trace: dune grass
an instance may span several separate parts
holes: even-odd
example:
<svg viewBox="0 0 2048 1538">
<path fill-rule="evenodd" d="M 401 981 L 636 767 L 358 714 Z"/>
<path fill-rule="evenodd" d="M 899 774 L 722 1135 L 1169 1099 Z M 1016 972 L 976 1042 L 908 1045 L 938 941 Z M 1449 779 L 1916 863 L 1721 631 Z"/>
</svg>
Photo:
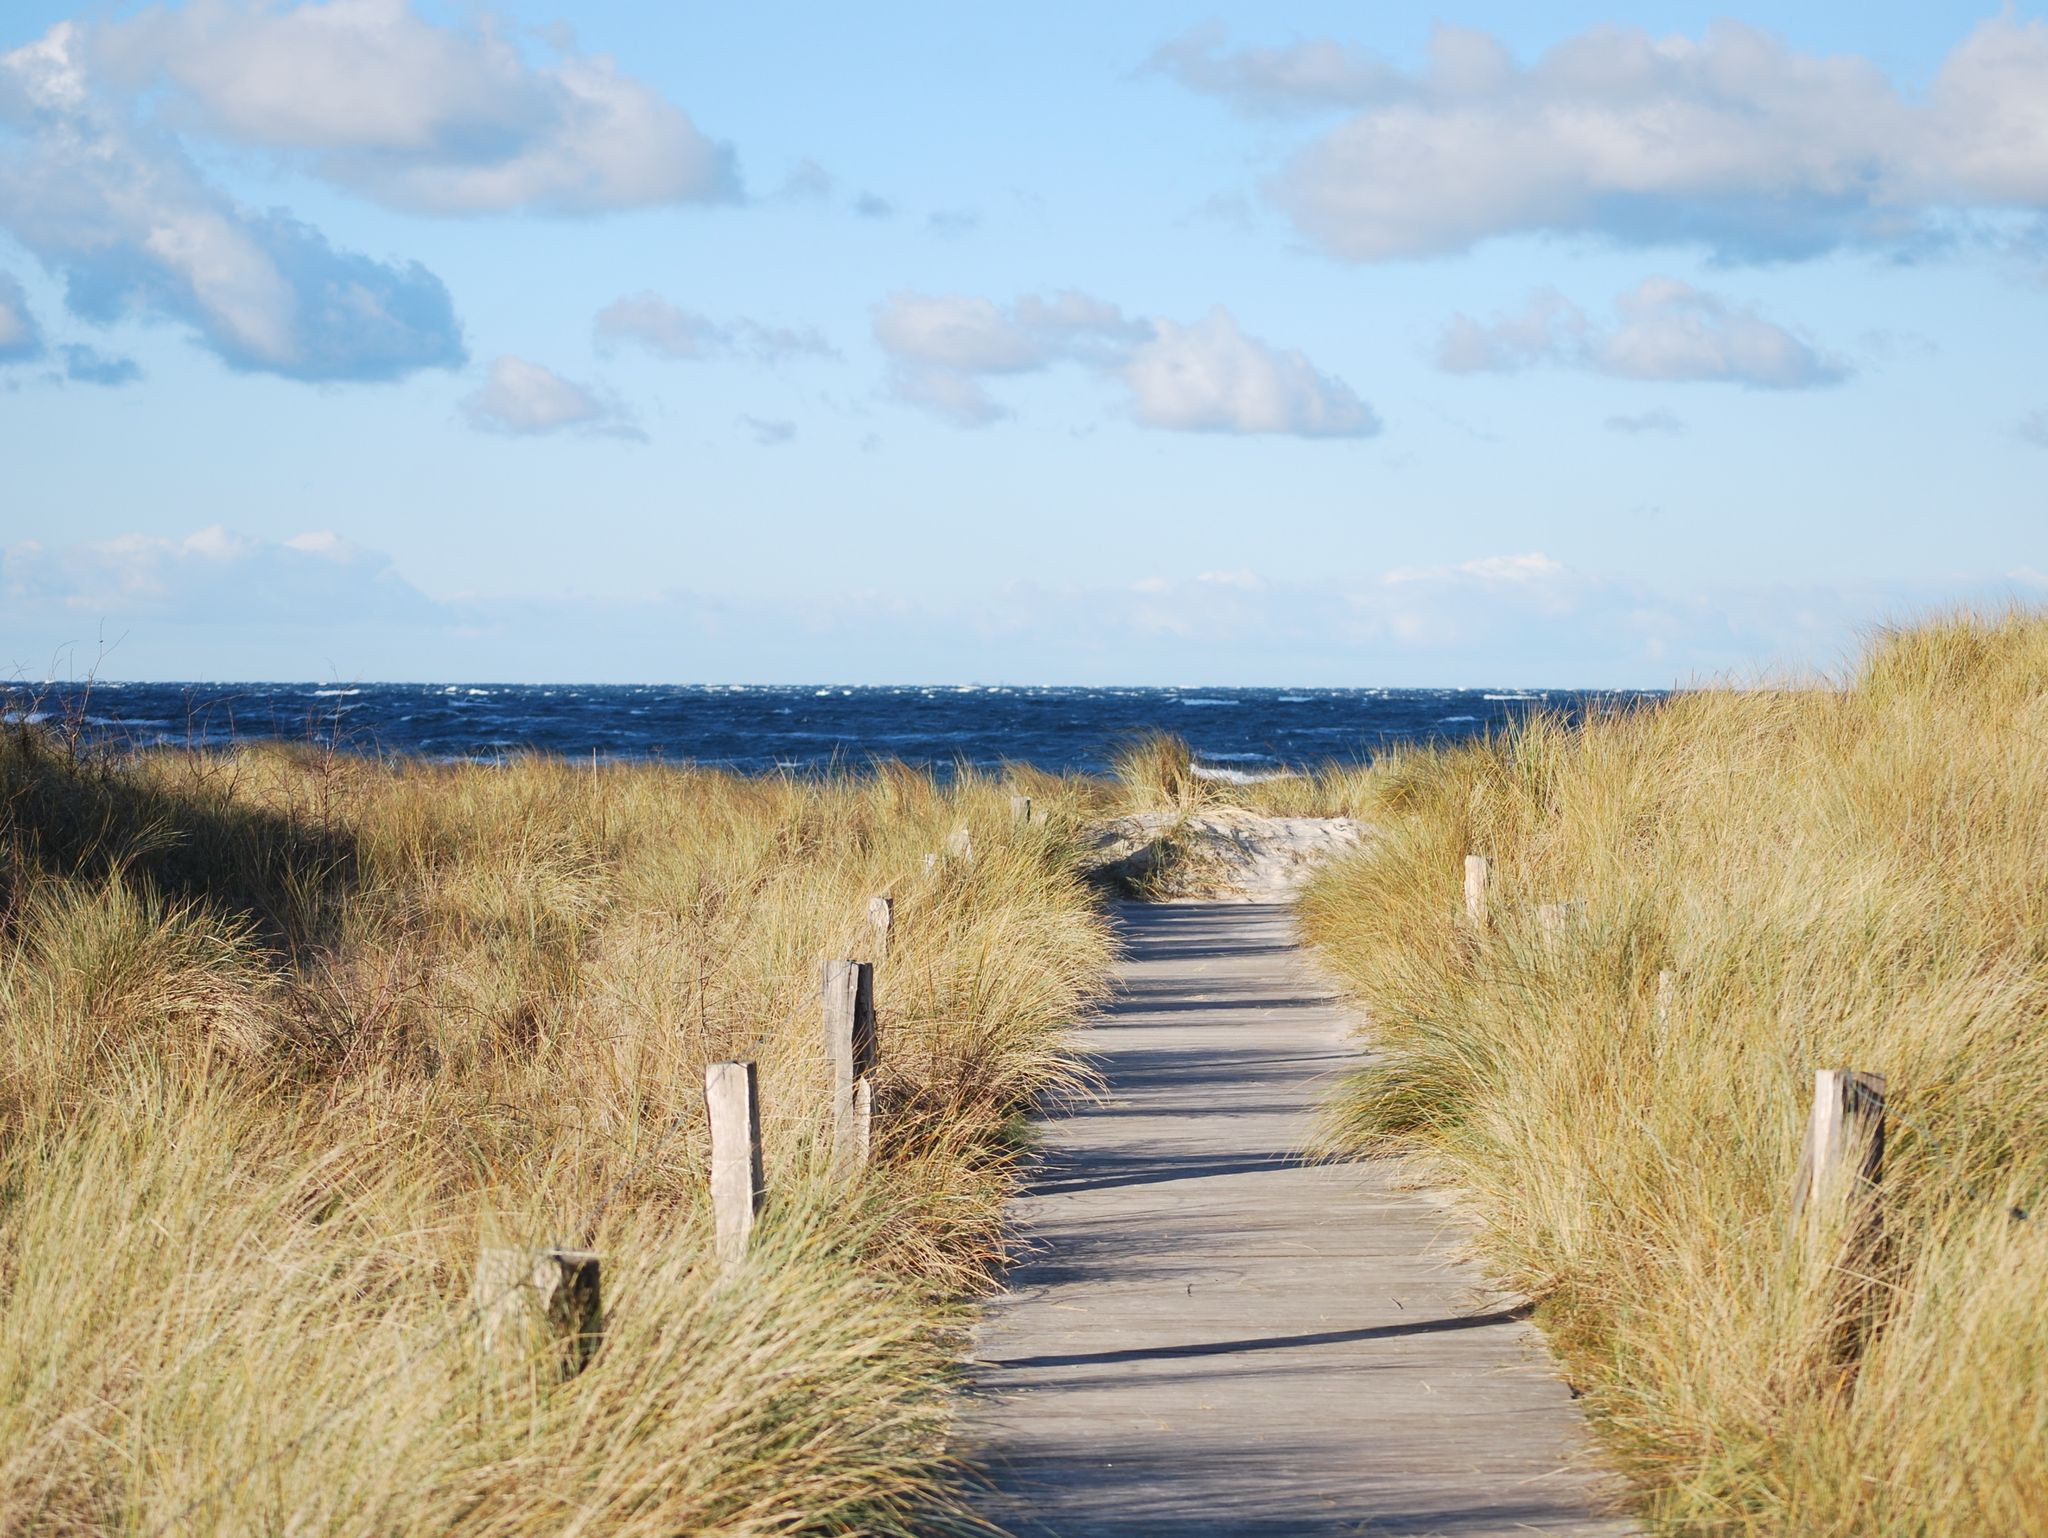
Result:
<svg viewBox="0 0 2048 1538">
<path fill-rule="evenodd" d="M 1074 871 L 1072 809 L 1015 828 L 1003 784 L 968 776 L 947 787 L 899 767 L 823 782 L 525 760 L 494 768 L 383 762 L 272 747 L 84 761 L 32 730 L 0 739 L 0 1457 L 0 1531 L 44 1534 L 752 1534 L 936 1532 L 966 1521 L 948 1491 L 946 1390 L 967 1298 L 997 1258 L 1022 1108 L 1077 1081 L 1066 1028 L 1102 988 L 1112 951 L 1105 922 Z M 480 1245 L 586 1245 L 603 1255 L 607 1337 L 591 1365 L 566 1383 L 481 1358 L 467 1295 Z M 875 1167 L 850 1192 L 829 1178 L 822 1146 L 817 967 L 828 956 L 873 957 L 866 898 L 896 897 L 894 941 L 877 977 L 882 1049 Z M 752 1256 L 729 1285 L 711 1267 L 701 1069 L 730 1056 L 760 1061 L 770 1199 Z M 974 830 L 974 863 L 923 864 L 962 822 Z"/>
<path fill-rule="evenodd" d="M 1424 1149 L 1468 1195 L 1492 1264 L 1535 1298 L 1606 1441 L 1637 1480 L 1659 1531 L 1735 1535 L 2014 1535 L 2048 1530 L 2048 1227 L 2031 1213 L 2048 1180 L 2048 616 L 1957 616 L 1877 639 L 1847 689 L 1698 691 L 1574 730 L 1541 717 L 1495 742 L 1412 756 L 1374 787 L 1375 841 L 1322 875 L 1303 903 L 1308 932 L 1365 1003 L 1385 1059 L 1349 1082 L 1332 1114 L 1336 1140 L 1349 1147 Z M 1788 1202 L 1815 1069 L 1842 1065 L 1885 1074 L 1893 1113 L 1884 1182 L 1885 1246 L 1855 1280 L 1838 1273 L 1849 1253 L 1788 1231 Z M 1461 860 L 1469 850 L 1493 861 L 1492 928 L 1475 935 L 1461 921 Z M 1549 941 L 1533 909 L 1568 900 L 1585 907 Z M 1860 1354 L 1841 1350 L 1845 1323 L 1862 1332 Z"/>
</svg>

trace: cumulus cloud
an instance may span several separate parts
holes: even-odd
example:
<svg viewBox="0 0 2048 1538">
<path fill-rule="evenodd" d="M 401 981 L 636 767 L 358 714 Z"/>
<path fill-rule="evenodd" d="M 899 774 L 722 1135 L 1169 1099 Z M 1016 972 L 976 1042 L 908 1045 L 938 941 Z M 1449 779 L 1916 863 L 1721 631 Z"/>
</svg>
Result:
<svg viewBox="0 0 2048 1538">
<path fill-rule="evenodd" d="M 1630 435 L 1682 433 L 1685 429 L 1682 420 L 1668 410 L 1657 409 L 1637 414 L 1612 414 L 1605 419 L 1604 425 L 1608 430 Z"/>
<path fill-rule="evenodd" d="M 1539 291 L 1520 309 L 1483 322 L 1462 314 L 1455 317 L 1438 342 L 1438 363 L 1450 372 L 1512 372 L 1538 364 L 1564 365 L 1635 380 L 1732 382 L 1758 388 L 1793 389 L 1835 384 L 1847 377 L 1849 366 L 1775 323 L 1716 294 L 1672 278 L 1654 276 L 1615 300 L 1616 322 L 1603 326 L 1554 290 Z"/>
<path fill-rule="evenodd" d="M 1073 361 L 1126 387 L 1133 418 L 1143 426 L 1173 430 L 1305 436 L 1366 436 L 1379 430 L 1378 418 L 1347 385 L 1316 370 L 1303 355 L 1245 335 L 1221 305 L 1194 325 L 1128 317 L 1116 306 L 1072 290 L 1045 297 L 1025 296 L 1006 308 L 976 296 L 898 293 L 876 309 L 873 334 L 892 359 L 892 386 L 897 396 L 965 426 L 982 426 L 1007 414 L 987 393 L 984 379 L 1040 371 L 1058 362 Z"/>
<path fill-rule="evenodd" d="M 1626 243 L 1692 243 L 1734 260 L 1804 257 L 1850 244 L 1912 249 L 1938 237 L 1954 210 L 2048 209 L 2048 25 L 2006 12 L 1981 23 L 1947 57 L 1927 94 L 1906 94 L 1866 58 L 1803 53 L 1766 31 L 1719 21 L 1697 39 L 1608 24 L 1568 39 L 1526 66 L 1489 34 L 1438 26 L 1424 68 L 1401 72 L 1322 40 L 1280 49 L 1227 49 L 1213 32 L 1168 45 L 1155 62 L 1185 83 L 1249 110 L 1340 106 L 1358 109 L 1300 153 L 1267 190 L 1303 233 L 1340 259 L 1358 262 L 1430 256 L 1516 232 L 1598 233 Z"/>
<path fill-rule="evenodd" d="M 1156 335 L 1136 349 L 1122 371 L 1137 420 L 1146 426 L 1190 431 L 1290 435 L 1306 437 L 1364 437 L 1380 431 L 1379 419 L 1348 385 L 1316 370 L 1301 352 L 1277 348 L 1243 334 L 1227 310 L 1219 305 L 1202 321 L 1186 327 L 1167 320 L 1155 321 Z"/>
<path fill-rule="evenodd" d="M 40 329 L 28 307 L 25 295 L 19 283 L 8 274 L 0 271 L 0 363 L 29 361 L 40 357 L 45 349 Z"/>
<path fill-rule="evenodd" d="M 210 187 L 174 140 L 138 121 L 128 107 L 94 93 L 83 31 L 64 22 L 33 43 L 0 55 L 0 125 L 17 139 L 0 161 L 0 224 L 66 282 L 66 306 L 85 319 L 106 323 L 134 313 L 180 321 L 230 367 L 307 380 L 379 380 L 461 363 L 466 355 L 446 287 L 418 263 L 386 262 L 334 248 L 320 232 L 279 211 L 254 213 Z"/>
<path fill-rule="evenodd" d="M 413 212 L 452 215 L 521 210 L 568 214 L 734 198 L 739 189 L 730 150 L 704 136 L 687 113 L 601 55 L 582 55 L 564 46 L 548 63 L 532 63 L 486 12 L 454 25 L 438 25 L 417 14 L 410 0 L 343 0 L 281 5 L 265 0 L 194 0 L 178 9 L 158 6 L 95 30 L 94 51 L 109 77 L 129 92 L 156 92 L 164 119 L 190 132 L 282 153 L 313 174 L 391 207 Z"/>
<path fill-rule="evenodd" d="M 633 343 L 671 360 L 692 360 L 740 353 L 769 364 L 804 357 L 838 357 L 836 350 L 815 329 L 768 326 L 746 318 L 724 323 L 679 307 L 649 291 L 620 298 L 597 314 L 594 329 L 599 346 Z"/>
<path fill-rule="evenodd" d="M 493 361 L 485 383 L 461 402 L 461 410 L 472 426 L 480 430 L 517 436 L 539 436 L 574 430 L 579 434 L 643 439 L 644 435 L 621 408 L 539 364 L 507 354 Z"/>
</svg>

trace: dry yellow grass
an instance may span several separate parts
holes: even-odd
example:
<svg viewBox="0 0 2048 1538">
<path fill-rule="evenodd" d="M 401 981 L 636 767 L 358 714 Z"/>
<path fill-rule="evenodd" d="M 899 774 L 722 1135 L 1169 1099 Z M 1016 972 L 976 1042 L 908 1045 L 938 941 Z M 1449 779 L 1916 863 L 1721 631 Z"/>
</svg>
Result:
<svg viewBox="0 0 2048 1538">
<path fill-rule="evenodd" d="M 1111 940 L 1073 865 L 1074 808 L 1041 790 L 1047 821 L 1014 829 L 1003 785 L 969 777 L 951 789 L 899 768 L 827 784 L 531 760 L 500 768 L 386 764 L 275 749 L 78 764 L 33 732 L 0 742 L 0 1502 L 0 1531 L 48 1534 L 752 1534 L 934 1531 L 960 1519 L 945 1486 L 945 1391 L 964 1297 L 987 1276 L 1022 1107 L 1076 1077 L 1064 1030 L 1103 985 Z M 594 1363 L 565 1385 L 484 1370 L 466 1300 L 480 1244 L 587 1244 L 604 1256 L 608 1334 Z M 871 953 L 864 904 L 878 891 L 896 895 L 896 946 L 879 971 L 883 1056 L 876 1168 L 850 1195 L 829 1180 L 821 1151 L 817 976 L 823 958 Z M 704 1188 L 703 1065 L 728 1056 L 760 1060 L 771 1199 L 754 1253 L 733 1285 L 715 1286 Z M 974 829 L 975 862 L 925 875 L 923 859 L 962 821 Z"/>
<path fill-rule="evenodd" d="M 1577 731 L 1540 719 L 1498 742 L 1414 757 L 1373 789 L 1379 841 L 1322 877 L 1304 903 L 1309 931 L 1363 999 L 1388 1058 L 1349 1085 L 1332 1119 L 1342 1142 L 1426 1149 L 1470 1195 L 1488 1256 L 1537 1299 L 1610 1446 L 1643 1484 L 1647 1512 L 1665 1532 L 2004 1538 L 2048 1530 L 2048 1225 L 2011 1216 L 2048 1192 L 2048 618 L 1956 616 L 1877 640 L 1846 690 L 1699 691 Z M 1860 1364 L 1841 1359 L 1843 1281 L 1787 1236 L 1787 1205 L 1815 1068 L 1840 1065 L 1886 1074 L 1894 1115 L 1885 1181 L 1886 1235 Z M 1459 923 L 1462 857 L 1471 850 L 1493 859 L 1492 933 L 1475 939 Z M 1533 908 L 1572 899 L 1585 913 L 1547 945 Z M 1668 1010 L 1659 1012 L 1657 975 L 1673 973 Z"/>
</svg>

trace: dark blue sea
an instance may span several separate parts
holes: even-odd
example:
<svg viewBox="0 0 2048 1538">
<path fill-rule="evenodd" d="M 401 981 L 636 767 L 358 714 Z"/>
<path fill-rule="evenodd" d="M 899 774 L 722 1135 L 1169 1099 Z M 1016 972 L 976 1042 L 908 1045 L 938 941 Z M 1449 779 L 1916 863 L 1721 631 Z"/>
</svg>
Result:
<svg viewBox="0 0 2048 1538">
<path fill-rule="evenodd" d="M 1660 694 L 1498 690 L 832 686 L 546 686 L 503 684 L 101 684 L 12 690 L 4 701 L 7 716 L 77 723 L 96 741 L 127 746 L 219 746 L 237 740 L 278 738 L 338 745 L 352 751 L 487 761 L 535 751 L 580 758 L 665 759 L 752 773 L 811 772 L 889 757 L 940 769 L 1022 762 L 1053 771 L 1103 772 L 1120 743 L 1151 729 L 1184 736 L 1204 770 L 1220 778 L 1254 777 L 1308 764 L 1362 762 L 1410 743 L 1459 739 L 1499 729 L 1519 713 L 1546 709 L 1576 716 L 1658 698 Z"/>
</svg>

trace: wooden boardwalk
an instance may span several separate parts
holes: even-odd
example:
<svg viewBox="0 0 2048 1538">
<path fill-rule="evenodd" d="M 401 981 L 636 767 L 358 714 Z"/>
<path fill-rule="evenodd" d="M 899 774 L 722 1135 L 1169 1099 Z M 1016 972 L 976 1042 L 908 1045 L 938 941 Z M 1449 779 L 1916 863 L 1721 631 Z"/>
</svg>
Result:
<svg viewBox="0 0 2048 1538">
<path fill-rule="evenodd" d="M 1106 1100 L 1049 1125 L 1046 1163 L 1014 1215 L 1030 1250 L 977 1334 L 966 1447 L 995 1484 L 980 1503 L 987 1518 L 1018 1535 L 1317 1538 L 1321 1535 L 1618 1535 L 1635 1527 L 1601 1511 L 1598 1481 L 1578 1467 L 1585 1436 L 1576 1408 L 1530 1327 L 1452 1254 L 1443 1212 L 1383 1162 L 1306 1166 L 1297 1155 L 1332 1076 L 1359 1062 L 1347 1015 L 1305 964 L 1286 907 L 1211 904 L 1128 907 L 1121 997 L 1089 1039 L 1107 1083 Z"/>
</svg>

